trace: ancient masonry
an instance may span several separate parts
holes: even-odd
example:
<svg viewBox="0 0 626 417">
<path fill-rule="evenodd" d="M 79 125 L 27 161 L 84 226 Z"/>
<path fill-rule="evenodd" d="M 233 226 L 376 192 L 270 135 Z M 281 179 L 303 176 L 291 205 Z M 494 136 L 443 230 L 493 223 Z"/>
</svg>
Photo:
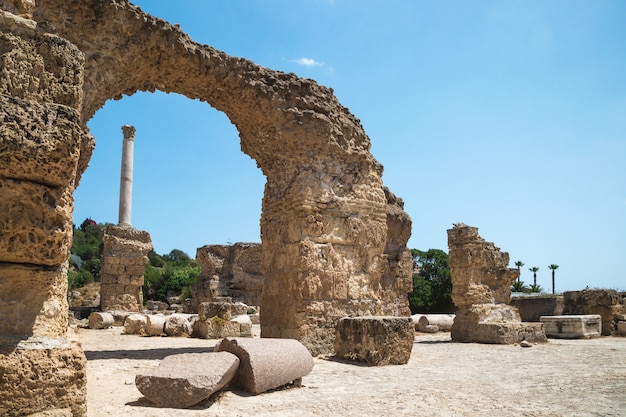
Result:
<svg viewBox="0 0 626 417">
<path fill-rule="evenodd" d="M 119 215 L 118 226 L 107 226 L 104 231 L 103 240 L 102 264 L 100 272 L 101 285 L 100 296 L 102 310 L 115 310 L 134 311 L 138 312 L 143 310 L 143 298 L 142 287 L 144 283 L 144 273 L 148 260 L 147 254 L 152 248 L 151 238 L 147 232 L 133 229 L 131 227 L 132 188 L 133 174 L 133 151 L 135 131 L 134 126 L 123 126 L 123 148 L 120 181 Z"/>
<path fill-rule="evenodd" d="M 81 127 L 80 112 L 83 94 L 83 53 L 66 39 L 44 31 L 31 19 L 34 1 L 0 1 L 0 318 L 0 416 L 21 416 L 48 410 L 53 415 L 85 416 L 86 381 L 85 357 L 78 343 L 68 334 L 67 265 L 72 238 L 73 191 L 89 157 L 92 140 Z"/>
<path fill-rule="evenodd" d="M 517 343 L 525 340 L 529 342 L 547 341 L 542 323 L 522 323 L 517 308 L 510 306 L 511 294 L 510 287 L 520 273 L 515 268 L 508 268 L 509 254 L 502 251 L 492 243 L 485 241 L 478 233 L 478 228 L 456 223 L 453 228 L 448 230 L 449 262 L 452 279 L 452 300 L 457 308 L 456 315 L 451 331 L 452 341 L 507 344 Z"/>
<path fill-rule="evenodd" d="M 200 266 L 201 270 L 198 282 L 194 287 L 192 305 L 192 311 L 197 313 L 199 304 L 209 301 L 213 301 L 215 297 L 231 297 L 234 302 L 241 302 L 250 306 L 259 306 L 264 279 L 262 271 L 262 256 L 261 245 L 257 243 L 236 243 L 232 245 L 206 245 L 197 249 L 196 260 Z"/>
<path fill-rule="evenodd" d="M 0 121 L 0 300 L 2 352 L 0 366 L 4 378 L 0 393 L 0 414 L 11 416 L 58 409 L 77 416 L 85 414 L 85 355 L 67 339 L 66 267 L 72 236 L 73 192 L 90 159 L 94 143 L 86 123 L 107 100 L 145 91 L 175 92 L 206 103 L 225 113 L 238 130 L 242 151 L 254 159 L 266 178 L 261 217 L 262 264 L 265 280 L 261 303 L 261 332 L 264 337 L 296 338 L 314 354 L 332 351 L 337 319 L 347 316 L 384 315 L 409 315 L 406 293 L 411 290 L 411 255 L 406 247 L 411 223 L 401 201 L 382 185 L 382 167 L 370 153 L 370 141 L 358 119 L 339 103 L 332 90 L 292 74 L 274 71 L 194 42 L 176 26 L 150 16 L 126 0 L 47 0 L 36 4 L 31 0 L 0 0 Z"/>
<path fill-rule="evenodd" d="M 143 299 L 142 288 L 144 281 L 144 271 L 148 261 L 147 254 L 152 248 L 150 236 L 147 232 L 126 227 L 114 226 L 108 226 L 104 229 L 103 240 L 102 267 L 100 271 L 101 287 L 100 294 L 102 311 L 112 310 L 134 311 L 138 312 L 143 310 Z"/>
</svg>

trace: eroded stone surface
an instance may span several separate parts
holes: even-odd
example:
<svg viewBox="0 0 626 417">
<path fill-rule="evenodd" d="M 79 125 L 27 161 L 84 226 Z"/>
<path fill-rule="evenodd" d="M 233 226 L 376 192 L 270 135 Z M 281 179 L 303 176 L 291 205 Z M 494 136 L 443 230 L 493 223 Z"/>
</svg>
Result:
<svg viewBox="0 0 626 417">
<path fill-rule="evenodd" d="M 194 287 L 193 305 L 196 312 L 200 302 L 213 301 L 214 297 L 230 296 L 233 300 L 256 306 L 260 305 L 260 298 L 264 279 L 261 267 L 262 261 L 261 245 L 257 243 L 236 243 L 232 245 L 207 245 L 197 249 L 196 258 L 201 270 L 197 283 Z"/>
<path fill-rule="evenodd" d="M 235 355 L 227 352 L 210 352 L 206 353 L 191 353 L 166 356 L 155 369 L 136 376 L 135 383 L 139 391 L 148 399 L 160 407 L 187 408 L 199 403 L 227 385 L 233 378 L 237 372 L 240 360 Z"/>
<path fill-rule="evenodd" d="M 195 43 L 175 26 L 150 16 L 123 0 L 112 0 L 90 3 L 53 0 L 38 6 L 34 12 L 35 20 L 51 22 L 59 33 L 76 44 L 86 56 L 84 94 L 81 116 L 84 123 L 109 99 L 144 91 L 176 92 L 208 103 L 228 116 L 239 132 L 242 151 L 254 159 L 267 179 L 260 223 L 265 281 L 261 304 L 261 326 L 264 337 L 298 338 L 314 353 L 331 352 L 336 320 L 345 316 L 393 314 L 408 315 L 407 293 L 411 289 L 410 255 L 406 249 L 407 229 L 397 226 L 410 224 L 398 201 L 385 192 L 381 179 L 382 167 L 370 154 L 370 142 L 358 119 L 339 103 L 332 90 L 306 79 L 261 67 L 247 60 L 229 56 L 208 46 Z"/>
<path fill-rule="evenodd" d="M 144 282 L 144 273 L 148 260 L 147 254 L 152 248 L 151 238 L 147 232 L 129 228 L 114 226 L 108 226 L 104 229 L 103 240 L 102 266 L 100 271 L 101 285 L 101 310 L 121 310 L 138 312 L 143 310 L 143 299 L 142 286 Z"/>
<path fill-rule="evenodd" d="M 378 366 L 400 364 L 406 364 L 410 357 L 415 335 L 413 322 L 411 317 L 388 317 L 368 317 L 342 318 L 337 325 L 337 336 L 334 343 L 334 347 L 337 357 L 344 359 L 361 361 L 369 364 Z"/>
<path fill-rule="evenodd" d="M 564 338 L 569 339 L 599 337 L 602 333 L 602 320 L 600 315 L 562 315 L 558 316 L 545 316 L 539 317 L 544 326 L 546 335 L 553 338 Z"/>
<path fill-rule="evenodd" d="M 519 274 L 518 269 L 508 268 L 509 256 L 507 252 L 501 252 L 499 248 L 479 236 L 477 228 L 462 224 L 458 224 L 448 231 L 449 260 L 452 280 L 452 299 L 457 308 L 456 315 L 451 331 L 453 341 L 467 342 L 512 344 L 525 340 L 531 342 L 547 340 L 541 323 L 522 323 L 517 308 L 508 305 L 511 299 L 510 287 Z"/>
</svg>

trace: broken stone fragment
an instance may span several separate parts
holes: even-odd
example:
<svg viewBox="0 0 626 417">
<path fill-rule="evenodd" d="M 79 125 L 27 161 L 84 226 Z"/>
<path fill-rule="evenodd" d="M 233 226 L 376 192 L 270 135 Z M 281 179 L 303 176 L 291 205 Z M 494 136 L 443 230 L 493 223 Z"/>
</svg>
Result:
<svg viewBox="0 0 626 417">
<path fill-rule="evenodd" d="M 131 335 L 146 335 L 146 329 L 147 319 L 145 315 L 137 313 L 128 316 L 124 323 L 124 333 Z"/>
<path fill-rule="evenodd" d="M 147 316 L 146 331 L 147 335 L 152 336 L 159 336 L 163 333 L 165 324 L 165 316 L 162 314 L 156 314 Z"/>
<path fill-rule="evenodd" d="M 215 348 L 216 352 L 226 351 L 235 354 L 240 360 L 239 371 L 231 384 L 254 394 L 257 394 L 292 383 L 299 385 L 302 377 L 310 373 L 314 364 L 312 356 L 303 344 L 296 340 L 290 339 L 266 338 L 257 339 L 241 338 L 226 339 L 225 337 Z"/>
<path fill-rule="evenodd" d="M 226 386 L 236 374 L 240 362 L 236 355 L 226 352 L 208 352 L 206 353 L 190 353 L 167 356 L 160 362 L 159 366 L 145 373 L 136 375 L 135 382 L 138 389 L 148 400 L 161 407 L 188 408 L 206 399 L 211 395 Z"/>
<path fill-rule="evenodd" d="M 89 327 L 92 329 L 105 329 L 113 326 L 114 322 L 114 318 L 112 314 L 105 312 L 94 312 L 89 315 L 88 319 Z"/>
<path fill-rule="evenodd" d="M 180 314 L 176 313 L 169 316 L 166 319 L 164 327 L 164 331 L 168 336 L 189 337 L 192 331 L 192 327 L 189 318 L 191 315 Z"/>
</svg>

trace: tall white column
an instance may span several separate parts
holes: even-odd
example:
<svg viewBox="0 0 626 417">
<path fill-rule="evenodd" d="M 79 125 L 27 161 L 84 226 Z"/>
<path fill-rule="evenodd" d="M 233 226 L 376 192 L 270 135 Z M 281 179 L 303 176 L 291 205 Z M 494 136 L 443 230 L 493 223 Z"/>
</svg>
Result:
<svg viewBox="0 0 626 417">
<path fill-rule="evenodd" d="M 123 125 L 122 129 L 124 137 L 123 142 L 120 187 L 118 226 L 131 228 L 132 187 L 133 175 L 133 162 L 134 138 L 136 131 L 135 127 L 127 125 Z"/>
</svg>

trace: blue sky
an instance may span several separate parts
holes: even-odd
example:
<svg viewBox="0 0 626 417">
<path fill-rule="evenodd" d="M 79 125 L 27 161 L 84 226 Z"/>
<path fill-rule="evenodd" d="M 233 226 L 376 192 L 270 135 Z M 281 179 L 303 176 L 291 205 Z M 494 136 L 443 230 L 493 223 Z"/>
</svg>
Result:
<svg viewBox="0 0 626 417">
<path fill-rule="evenodd" d="M 538 285 L 551 289 L 549 264 L 558 264 L 556 292 L 593 287 L 626 289 L 623 261 L 626 257 L 626 30 L 624 1 L 505 1 L 329 0 L 133 1 L 147 12 L 181 26 L 194 40 L 276 70 L 292 72 L 332 88 L 341 103 L 360 119 L 372 143 L 372 153 L 385 167 L 383 182 L 402 199 L 414 223 L 409 248 L 447 250 L 447 229 L 459 221 L 479 228 L 479 234 L 509 253 L 512 261 L 523 260 L 522 280 L 532 284 L 531 266 L 538 266 Z M 75 196 L 75 224 L 89 217 L 99 222 L 117 223 L 122 138 L 121 125 L 136 126 L 132 225 L 150 233 L 158 254 L 181 248 L 193 257 L 198 246 L 258 240 L 264 178 L 254 161 L 240 151 L 238 132 L 225 116 L 205 104 L 177 95 L 142 93 L 107 103 L 88 123 L 98 145 Z"/>
</svg>

